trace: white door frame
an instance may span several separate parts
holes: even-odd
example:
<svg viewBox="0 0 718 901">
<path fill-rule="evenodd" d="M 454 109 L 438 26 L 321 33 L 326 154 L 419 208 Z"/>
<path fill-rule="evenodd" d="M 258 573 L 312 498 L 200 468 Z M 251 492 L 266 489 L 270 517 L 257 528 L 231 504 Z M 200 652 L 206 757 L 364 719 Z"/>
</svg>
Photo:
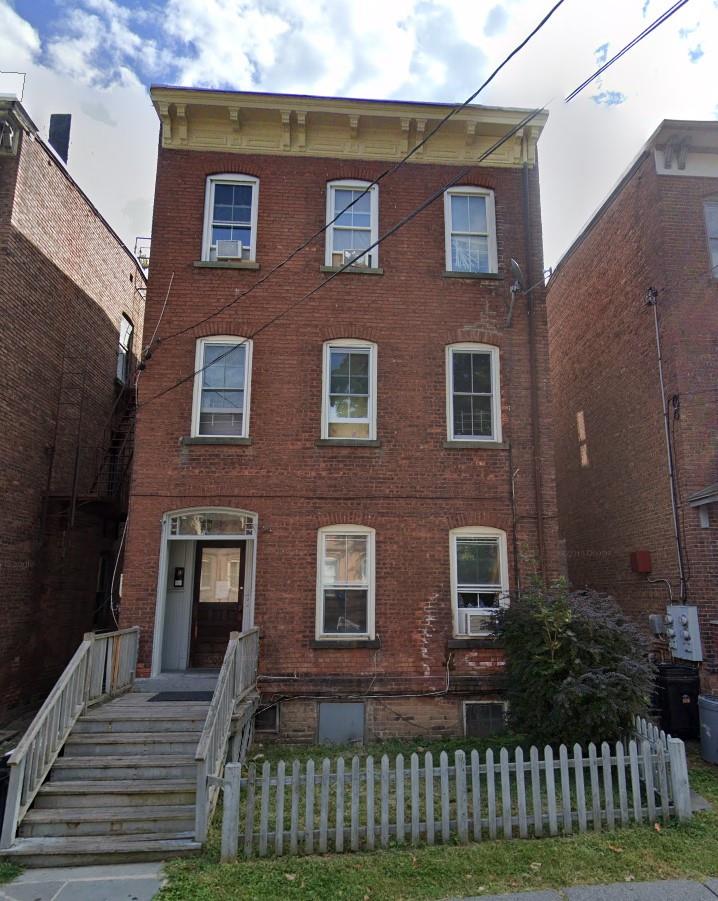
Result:
<svg viewBox="0 0 718 901">
<path fill-rule="evenodd" d="M 161 539 L 159 559 L 152 654 L 151 676 L 158 676 L 162 671 L 162 657 L 167 589 L 168 546 L 171 540 L 194 541 L 244 541 L 248 543 L 245 574 L 243 605 L 242 630 L 245 631 L 254 626 L 254 612 L 258 518 L 256 513 L 242 509 L 225 507 L 195 507 L 169 511 L 164 514 L 161 521 Z M 185 514 L 211 514 L 222 513 L 249 516 L 253 521 L 253 535 L 231 533 L 211 535 L 170 535 L 170 525 L 172 518 Z"/>
</svg>

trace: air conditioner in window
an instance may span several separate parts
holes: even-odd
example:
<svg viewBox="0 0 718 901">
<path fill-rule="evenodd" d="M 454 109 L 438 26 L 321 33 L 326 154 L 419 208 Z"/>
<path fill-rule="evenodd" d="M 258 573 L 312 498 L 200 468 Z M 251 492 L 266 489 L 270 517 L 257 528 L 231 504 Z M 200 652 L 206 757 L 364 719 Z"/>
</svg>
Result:
<svg viewBox="0 0 718 901">
<path fill-rule="evenodd" d="M 490 614 L 471 612 L 465 613 L 466 634 L 471 635 L 490 635 L 493 631 L 493 618 Z"/>
<path fill-rule="evenodd" d="M 216 251 L 217 259 L 241 259 L 243 250 L 242 242 L 237 240 L 218 240 L 216 243 Z"/>
<path fill-rule="evenodd" d="M 334 251 L 332 254 L 332 265 L 337 268 L 341 267 L 351 262 L 353 266 L 362 267 L 370 267 L 371 263 L 371 258 L 369 254 L 354 258 L 357 252 L 353 250 L 346 250 L 342 251 Z"/>
</svg>

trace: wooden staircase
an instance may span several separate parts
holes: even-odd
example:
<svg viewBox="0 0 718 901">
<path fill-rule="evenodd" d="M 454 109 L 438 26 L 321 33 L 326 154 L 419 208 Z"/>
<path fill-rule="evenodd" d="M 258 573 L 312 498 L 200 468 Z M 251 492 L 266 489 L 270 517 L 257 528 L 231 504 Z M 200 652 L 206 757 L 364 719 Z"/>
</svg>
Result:
<svg viewBox="0 0 718 901">
<path fill-rule="evenodd" d="M 244 660 L 239 636 L 231 639 L 220 676 L 210 680 L 215 687 L 211 705 L 209 700 L 151 701 L 158 691 L 131 680 L 125 691 L 90 706 L 78 703 L 76 714 L 48 764 L 47 749 L 58 728 L 57 718 L 72 709 L 72 698 L 79 700 L 79 688 L 70 688 L 71 698 L 51 705 L 52 694 L 38 715 L 41 727 L 31 726 L 11 759 L 11 783 L 5 817 L 14 816 L 14 829 L 8 821 L 3 828 L 3 856 L 26 866 L 61 866 L 164 859 L 196 853 L 201 847 L 216 798 L 211 779 L 221 773 L 228 751 L 234 760 L 248 747 L 255 705 L 257 630 L 245 634 L 250 642 L 248 660 Z M 206 677 L 200 677 L 199 689 L 208 687 Z M 202 745 L 215 750 L 209 754 L 200 752 Z M 108 671 L 107 659 L 103 657 L 103 670 Z M 191 677 L 187 677 L 185 688 L 191 687 Z"/>
</svg>

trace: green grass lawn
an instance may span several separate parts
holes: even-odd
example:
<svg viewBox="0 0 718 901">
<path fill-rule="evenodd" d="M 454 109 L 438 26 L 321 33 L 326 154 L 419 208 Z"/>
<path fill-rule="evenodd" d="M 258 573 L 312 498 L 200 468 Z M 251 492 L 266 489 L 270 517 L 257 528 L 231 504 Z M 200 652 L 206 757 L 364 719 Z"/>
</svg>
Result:
<svg viewBox="0 0 718 901">
<path fill-rule="evenodd" d="M 20 867 L 13 863 L 0 861 L 0 884 L 9 882 L 22 872 Z"/>
<path fill-rule="evenodd" d="M 395 901 L 402 899 L 438 899 L 449 896 L 476 895 L 582 884 L 676 878 L 700 878 L 718 874 L 718 768 L 703 763 L 693 747 L 690 753 L 691 786 L 713 804 L 713 810 L 695 815 L 689 824 L 672 824 L 658 828 L 633 826 L 615 831 L 542 839 L 485 841 L 480 844 L 406 848 L 351 854 L 278 858 L 219 864 L 219 815 L 215 821 L 208 845 L 201 856 L 172 862 L 167 867 L 169 882 L 159 897 L 164 901 L 218 901 L 222 899 L 343 899 Z M 418 742 L 413 745 L 395 742 L 367 749 L 361 753 L 410 753 L 420 747 L 426 750 L 453 749 L 453 743 Z M 253 752 L 266 755 L 257 759 L 293 759 L 287 747 L 266 747 Z M 303 749 L 302 757 L 316 756 L 316 749 Z M 470 748 L 463 739 L 456 747 Z"/>
</svg>

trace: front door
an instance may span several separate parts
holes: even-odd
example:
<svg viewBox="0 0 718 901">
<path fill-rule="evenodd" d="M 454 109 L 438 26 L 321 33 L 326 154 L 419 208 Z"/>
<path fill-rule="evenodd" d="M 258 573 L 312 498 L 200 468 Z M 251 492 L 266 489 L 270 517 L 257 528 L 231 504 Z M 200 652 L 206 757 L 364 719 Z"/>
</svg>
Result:
<svg viewBox="0 0 718 901">
<path fill-rule="evenodd" d="M 191 667 L 217 667 L 221 665 L 231 631 L 241 631 L 244 590 L 246 542 L 235 543 L 218 541 L 197 542 L 194 585 L 190 663 Z"/>
</svg>

